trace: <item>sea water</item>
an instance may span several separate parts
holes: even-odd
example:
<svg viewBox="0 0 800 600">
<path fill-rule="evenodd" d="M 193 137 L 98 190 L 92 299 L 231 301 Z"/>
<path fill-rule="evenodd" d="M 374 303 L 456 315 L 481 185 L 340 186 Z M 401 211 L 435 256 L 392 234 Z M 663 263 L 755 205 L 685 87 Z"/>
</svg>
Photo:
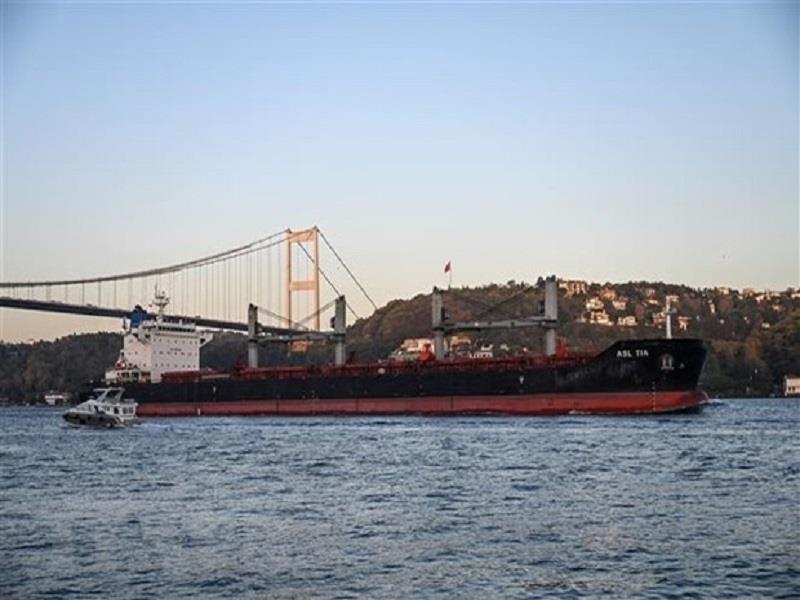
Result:
<svg viewBox="0 0 800 600">
<path fill-rule="evenodd" d="M 77 430 L 64 427 L 57 408 L 0 408 L 0 597 L 6 598 L 365 597 L 796 597 L 800 594 L 800 401 L 772 400 L 727 400 L 698 414 L 627 417 L 568 417 L 228 418 L 150 419 L 133 428 L 118 430 Z"/>
</svg>

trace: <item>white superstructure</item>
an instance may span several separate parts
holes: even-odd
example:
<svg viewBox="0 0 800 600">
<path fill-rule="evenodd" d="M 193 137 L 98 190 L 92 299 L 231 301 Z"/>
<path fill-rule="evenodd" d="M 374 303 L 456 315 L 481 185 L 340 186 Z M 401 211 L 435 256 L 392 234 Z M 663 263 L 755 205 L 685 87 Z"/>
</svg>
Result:
<svg viewBox="0 0 800 600">
<path fill-rule="evenodd" d="M 168 303 L 168 299 L 164 293 L 157 291 L 153 304 L 159 309 L 156 315 L 149 315 L 139 307 L 133 311 L 124 338 L 123 349 L 115 366 L 106 372 L 106 381 L 116 383 L 140 381 L 160 382 L 162 374 L 167 372 L 200 370 L 200 348 L 212 339 L 212 333 L 197 330 L 194 322 L 172 319 L 164 315 L 164 309 Z"/>
</svg>

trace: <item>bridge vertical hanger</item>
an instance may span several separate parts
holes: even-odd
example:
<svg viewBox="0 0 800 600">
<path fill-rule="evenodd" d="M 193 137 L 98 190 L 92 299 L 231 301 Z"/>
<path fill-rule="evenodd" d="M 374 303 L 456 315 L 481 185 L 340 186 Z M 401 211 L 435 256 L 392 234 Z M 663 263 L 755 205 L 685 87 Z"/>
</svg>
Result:
<svg viewBox="0 0 800 600">
<path fill-rule="evenodd" d="M 319 262 L 319 231 L 316 226 L 309 229 L 295 232 L 287 229 L 286 246 L 287 250 L 285 278 L 286 288 L 286 324 L 291 327 L 292 321 L 292 301 L 294 292 L 303 292 L 308 291 L 313 292 L 314 312 L 314 331 L 320 331 L 320 317 L 319 313 L 320 305 Z M 295 279 L 292 264 L 292 252 L 293 244 L 304 244 L 309 243 L 313 246 L 312 255 L 312 276 L 307 279 Z"/>
</svg>

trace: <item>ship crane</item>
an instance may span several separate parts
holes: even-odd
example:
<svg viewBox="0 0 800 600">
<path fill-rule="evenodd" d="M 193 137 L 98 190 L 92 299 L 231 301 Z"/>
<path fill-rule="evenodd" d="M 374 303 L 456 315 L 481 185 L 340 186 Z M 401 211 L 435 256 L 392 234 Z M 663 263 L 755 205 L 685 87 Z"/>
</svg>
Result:
<svg viewBox="0 0 800 600">
<path fill-rule="evenodd" d="M 557 280 L 555 276 L 550 276 L 545 281 L 545 291 L 544 310 L 542 315 L 524 317 L 519 319 L 465 321 L 452 323 L 448 323 L 445 315 L 442 291 L 434 287 L 432 297 L 432 321 L 434 337 L 434 353 L 436 357 L 443 357 L 445 353 L 444 339 L 446 334 L 455 332 L 476 331 L 491 329 L 507 329 L 536 326 L 545 328 L 545 355 L 552 356 L 556 351 L 556 335 L 555 328 L 558 322 L 557 289 Z"/>
<path fill-rule="evenodd" d="M 666 339 L 672 339 L 672 315 L 677 314 L 677 310 L 671 306 L 671 300 L 669 295 L 667 295 L 665 304 L 665 308 L 662 314 L 665 316 L 665 335 Z"/>
<path fill-rule="evenodd" d="M 340 295 L 334 301 L 334 315 L 331 320 L 332 330 L 328 331 L 300 330 L 286 330 L 281 333 L 275 333 L 274 329 L 262 327 L 258 320 L 259 307 L 251 303 L 248 307 L 248 368 L 258 368 L 258 345 L 277 342 L 288 343 L 299 341 L 318 341 L 334 343 L 334 364 L 339 365 L 345 364 L 346 356 L 346 317 L 347 303 L 344 295 Z M 319 311 L 326 309 L 328 305 Z"/>
</svg>

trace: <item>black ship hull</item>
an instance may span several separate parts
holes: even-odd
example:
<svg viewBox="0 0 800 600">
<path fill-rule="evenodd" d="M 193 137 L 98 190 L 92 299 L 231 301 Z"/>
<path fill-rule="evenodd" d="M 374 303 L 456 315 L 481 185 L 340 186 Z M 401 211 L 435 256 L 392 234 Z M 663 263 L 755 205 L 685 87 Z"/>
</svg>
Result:
<svg viewBox="0 0 800 600">
<path fill-rule="evenodd" d="M 530 414 L 596 413 L 607 414 L 657 413 L 696 409 L 704 403 L 706 396 L 696 388 L 706 354 L 704 343 L 693 339 L 622 340 L 596 356 L 565 356 L 407 363 L 383 363 L 326 367 L 247 369 L 228 374 L 201 372 L 165 374 L 163 382 L 126 384 L 126 394 L 139 402 L 139 416 L 377 414 L 458 414 L 481 413 Z"/>
</svg>

